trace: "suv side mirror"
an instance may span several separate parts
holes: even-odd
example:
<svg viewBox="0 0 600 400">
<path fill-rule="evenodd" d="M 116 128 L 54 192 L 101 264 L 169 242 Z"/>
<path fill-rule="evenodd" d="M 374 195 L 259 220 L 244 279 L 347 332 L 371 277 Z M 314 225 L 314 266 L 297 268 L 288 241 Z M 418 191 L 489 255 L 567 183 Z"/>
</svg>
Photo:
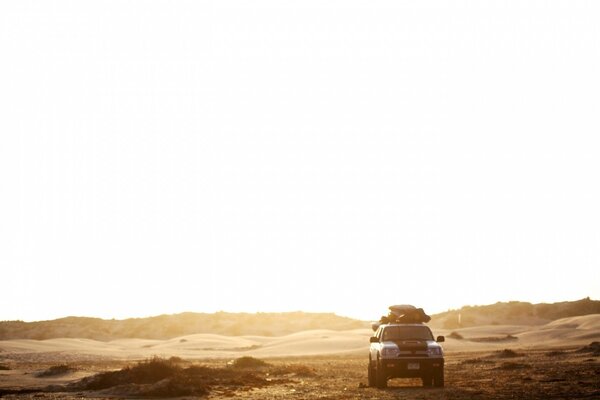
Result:
<svg viewBox="0 0 600 400">
<path fill-rule="evenodd" d="M 439 336 L 436 338 L 436 342 L 445 342 L 445 337 L 443 336 Z"/>
<path fill-rule="evenodd" d="M 371 337 L 370 338 L 370 343 L 378 343 L 379 341 L 379 339 L 377 337 L 373 336 Z"/>
</svg>

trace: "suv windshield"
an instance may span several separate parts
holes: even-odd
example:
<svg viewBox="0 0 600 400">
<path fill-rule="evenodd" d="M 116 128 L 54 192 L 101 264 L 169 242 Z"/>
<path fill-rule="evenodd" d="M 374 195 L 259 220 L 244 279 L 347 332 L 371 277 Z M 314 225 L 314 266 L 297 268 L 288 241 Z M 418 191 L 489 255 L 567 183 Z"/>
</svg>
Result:
<svg viewBox="0 0 600 400">
<path fill-rule="evenodd" d="M 389 326 L 384 329 L 383 334 L 383 341 L 398 340 L 433 340 L 433 336 L 429 328 L 425 326 Z"/>
</svg>

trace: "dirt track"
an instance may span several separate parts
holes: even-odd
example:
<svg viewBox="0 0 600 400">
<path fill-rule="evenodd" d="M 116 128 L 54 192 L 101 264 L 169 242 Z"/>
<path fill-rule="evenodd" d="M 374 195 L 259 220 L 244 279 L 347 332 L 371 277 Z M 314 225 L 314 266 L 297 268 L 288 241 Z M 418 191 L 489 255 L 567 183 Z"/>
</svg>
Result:
<svg viewBox="0 0 600 400">
<path fill-rule="evenodd" d="M 367 387 L 365 358 L 349 357 L 304 357 L 284 360 L 278 359 L 268 360 L 270 367 L 251 371 L 264 379 L 268 383 L 261 387 L 244 383 L 231 387 L 226 384 L 211 387 L 208 399 L 224 398 L 257 399 L 451 399 L 535 399 L 600 398 L 600 365 L 597 352 L 577 352 L 573 349 L 561 350 L 546 350 L 507 352 L 484 352 L 450 353 L 446 354 L 446 387 L 442 389 L 422 389 L 420 380 L 389 380 L 389 388 L 381 390 Z M 13 390 L 29 390 L 53 384 L 62 385 L 103 370 L 117 369 L 123 366 L 123 362 L 100 361 L 96 363 L 86 360 L 69 363 L 77 372 L 62 377 L 46 378 L 36 378 L 34 373 L 52 365 L 23 360 L 19 363 L 12 361 L 11 370 L 0 371 L 0 391 L 6 399 L 50 399 L 119 398 L 118 391 L 108 391 L 50 392 L 46 390 L 34 393 L 9 393 Z M 212 367 L 224 367 L 224 361 L 209 360 L 196 363 Z M 299 368 L 290 368 L 288 374 L 282 373 L 280 367 L 291 365 Z M 276 370 L 280 371 L 276 376 L 272 373 Z M 187 399 L 196 398 L 188 395 Z"/>
</svg>

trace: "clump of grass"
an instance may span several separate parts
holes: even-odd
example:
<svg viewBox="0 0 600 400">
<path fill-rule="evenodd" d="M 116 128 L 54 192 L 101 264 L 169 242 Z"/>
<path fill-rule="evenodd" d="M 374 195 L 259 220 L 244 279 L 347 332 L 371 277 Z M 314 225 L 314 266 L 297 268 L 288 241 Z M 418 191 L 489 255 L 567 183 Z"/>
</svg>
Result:
<svg viewBox="0 0 600 400">
<path fill-rule="evenodd" d="M 481 358 L 474 358 L 470 359 L 466 359 L 461 362 L 462 365 L 477 364 L 493 364 L 494 362 L 490 360 L 486 360 Z"/>
<path fill-rule="evenodd" d="M 497 369 L 508 370 L 514 370 L 530 368 L 530 365 L 521 363 L 511 362 L 505 362 L 498 366 Z"/>
<path fill-rule="evenodd" d="M 582 353 L 591 353 L 595 356 L 600 356 L 600 342 L 596 341 L 590 343 L 590 344 L 579 349 L 575 352 Z"/>
<path fill-rule="evenodd" d="M 495 336 L 491 337 L 480 337 L 468 339 L 473 342 L 491 343 L 498 342 L 515 341 L 519 338 L 510 334 L 507 334 L 507 335 L 499 337 Z"/>
<path fill-rule="evenodd" d="M 273 368 L 269 373 L 274 376 L 291 375 L 302 377 L 312 377 L 317 375 L 316 371 L 312 368 L 308 366 L 300 364 L 290 364 L 286 365 L 280 366 Z"/>
<path fill-rule="evenodd" d="M 511 349 L 503 349 L 503 350 L 496 352 L 495 356 L 498 358 L 511 358 L 520 357 L 524 355 Z"/>
<path fill-rule="evenodd" d="M 231 362 L 230 365 L 235 368 L 244 369 L 255 369 L 267 367 L 269 364 L 262 360 L 252 357 L 248 356 L 244 356 L 236 359 Z"/>
<path fill-rule="evenodd" d="M 69 390 L 103 390 L 107 393 L 121 396 L 138 397 L 160 397 L 203 396 L 208 394 L 212 386 L 239 388 L 261 387 L 270 384 L 265 378 L 249 371 L 242 371 L 231 368 L 212 368 L 194 365 L 185 368 L 181 366 L 183 360 L 177 357 L 166 359 L 156 357 L 131 366 L 126 367 L 120 370 L 101 373 L 84 379 L 69 386 Z"/>
<path fill-rule="evenodd" d="M 75 370 L 74 368 L 67 365 L 54 365 L 56 366 L 52 366 L 47 369 L 43 371 L 38 372 L 34 375 L 37 377 L 49 377 L 62 375 L 66 374 Z"/>
<path fill-rule="evenodd" d="M 460 340 L 464 339 L 464 338 L 460 333 L 453 331 L 447 336 L 450 338 Z"/>
<path fill-rule="evenodd" d="M 203 381 L 194 379 L 194 377 L 187 374 L 180 374 L 148 384 L 132 384 L 117 386 L 111 392 L 122 396 L 143 397 L 152 397 L 165 398 L 187 396 L 204 396 L 208 394 L 210 389 Z"/>
<path fill-rule="evenodd" d="M 154 357 L 154 358 L 143 361 L 133 366 L 128 366 L 118 371 L 112 371 L 101 373 L 85 379 L 82 382 L 85 389 L 92 390 L 98 390 L 128 384 L 143 384 L 154 383 L 166 378 L 171 377 L 181 370 L 180 366 L 170 360 Z"/>
</svg>

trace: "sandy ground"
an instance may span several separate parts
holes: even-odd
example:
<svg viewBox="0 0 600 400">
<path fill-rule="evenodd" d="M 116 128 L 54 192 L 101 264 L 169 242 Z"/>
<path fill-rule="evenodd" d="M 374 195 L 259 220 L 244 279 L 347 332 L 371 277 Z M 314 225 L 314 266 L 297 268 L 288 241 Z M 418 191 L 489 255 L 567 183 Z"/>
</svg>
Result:
<svg viewBox="0 0 600 400">
<path fill-rule="evenodd" d="M 53 385 L 63 385 L 100 372 L 119 369 L 135 360 L 145 359 L 156 355 L 166 357 L 177 356 L 199 365 L 224 367 L 227 361 L 243 356 L 251 356 L 267 360 L 272 367 L 292 364 L 309 367 L 315 373 L 308 376 L 287 375 L 268 380 L 269 384 L 263 387 L 217 388 L 211 391 L 209 398 L 234 397 L 242 399 L 312 398 L 331 399 L 453 399 L 600 398 L 600 367 L 598 351 L 578 352 L 582 347 L 600 339 L 600 314 L 561 320 L 539 327 L 507 326 L 489 326 L 455 330 L 463 339 L 448 339 L 444 344 L 446 355 L 446 387 L 442 389 L 422 388 L 419 380 L 390 380 L 390 388 L 384 390 L 362 387 L 367 383 L 366 368 L 369 330 L 340 331 L 314 330 L 281 337 L 231 337 L 215 335 L 192 335 L 163 341 L 130 339 L 105 342 L 77 339 L 57 339 L 41 341 L 23 340 L 0 341 L 0 397 L 48 399 L 114 398 L 114 393 L 98 392 L 56 393 L 46 391 L 14 394 L 10 391 L 33 391 Z M 36 377 L 37 373 L 53 366 L 67 364 L 74 369 L 67 373 L 49 377 Z M 502 357 L 500 351 L 508 348 L 516 351 L 515 357 Z M 255 371 L 260 376 L 268 377 L 270 369 Z M 450 335 L 449 331 L 434 330 L 435 335 Z"/>
</svg>

